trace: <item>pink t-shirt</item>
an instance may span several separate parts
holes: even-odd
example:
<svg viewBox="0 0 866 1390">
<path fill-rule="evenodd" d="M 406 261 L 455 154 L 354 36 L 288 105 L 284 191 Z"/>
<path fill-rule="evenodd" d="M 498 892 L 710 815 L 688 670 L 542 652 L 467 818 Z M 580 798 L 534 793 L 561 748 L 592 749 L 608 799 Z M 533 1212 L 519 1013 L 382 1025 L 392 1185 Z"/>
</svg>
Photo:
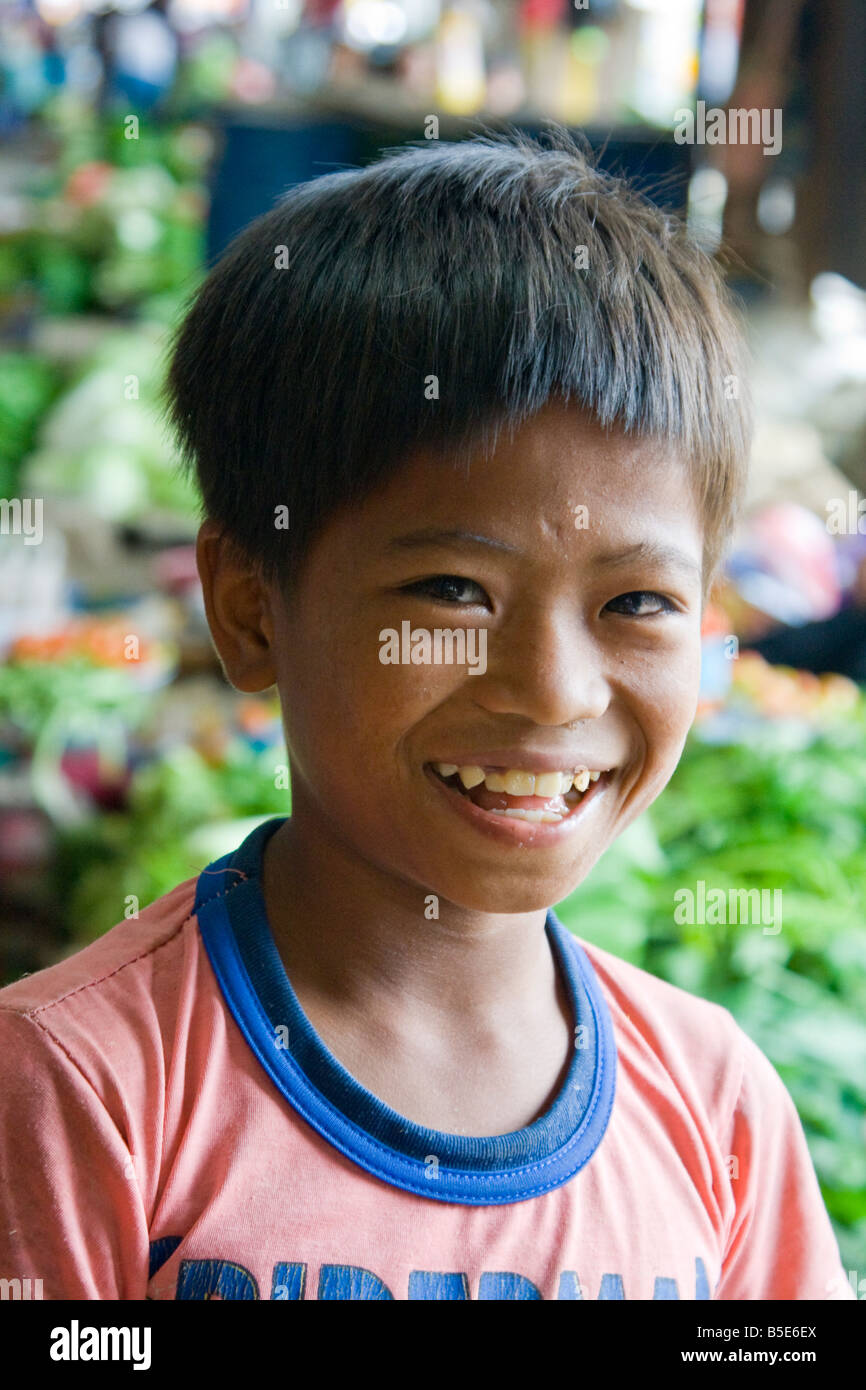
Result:
<svg viewBox="0 0 866 1390">
<path fill-rule="evenodd" d="M 388 1108 L 344 1071 L 304 1017 L 269 932 L 259 878 L 263 843 L 281 821 L 261 825 L 239 848 L 66 961 L 0 990 L 0 1277 L 38 1280 L 47 1299 L 799 1299 L 853 1298 L 793 1103 L 774 1068 L 724 1009 L 680 990 L 566 932 L 551 912 L 546 928 L 575 1013 L 575 1058 L 553 1107 L 531 1126 L 509 1135 L 472 1138 L 423 1129 Z"/>
</svg>

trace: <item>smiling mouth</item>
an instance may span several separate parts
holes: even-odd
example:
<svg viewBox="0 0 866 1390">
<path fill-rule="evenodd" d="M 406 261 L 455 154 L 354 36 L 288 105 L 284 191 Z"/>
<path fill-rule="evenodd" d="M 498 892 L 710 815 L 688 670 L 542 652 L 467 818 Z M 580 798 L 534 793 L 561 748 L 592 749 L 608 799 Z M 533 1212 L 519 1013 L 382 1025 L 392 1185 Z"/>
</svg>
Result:
<svg viewBox="0 0 866 1390">
<path fill-rule="evenodd" d="M 548 824 L 560 823 L 568 818 L 594 784 L 606 776 L 605 769 L 578 768 L 571 771 L 537 772 L 519 769 L 486 768 L 439 763 L 428 764 L 437 779 L 487 813 L 517 820 Z"/>
</svg>

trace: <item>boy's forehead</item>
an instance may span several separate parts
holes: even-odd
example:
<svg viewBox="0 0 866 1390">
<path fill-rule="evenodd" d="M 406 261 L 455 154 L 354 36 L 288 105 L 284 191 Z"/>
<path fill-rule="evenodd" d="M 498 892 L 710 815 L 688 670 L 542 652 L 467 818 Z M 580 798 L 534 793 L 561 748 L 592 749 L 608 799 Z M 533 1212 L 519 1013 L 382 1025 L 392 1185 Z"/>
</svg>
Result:
<svg viewBox="0 0 866 1390">
<path fill-rule="evenodd" d="M 367 516 L 376 531 L 401 534 L 452 527 L 467 530 L 500 527 L 503 536 L 563 539 L 578 530 L 621 530 L 631 533 L 637 523 L 676 517 L 681 525 L 696 512 L 684 465 L 675 445 L 650 437 L 603 429 L 599 422 L 576 409 L 557 405 L 540 412 L 511 432 L 503 429 L 494 449 L 474 449 L 460 458 L 425 448 L 410 456 L 384 489 L 371 498 Z"/>
</svg>

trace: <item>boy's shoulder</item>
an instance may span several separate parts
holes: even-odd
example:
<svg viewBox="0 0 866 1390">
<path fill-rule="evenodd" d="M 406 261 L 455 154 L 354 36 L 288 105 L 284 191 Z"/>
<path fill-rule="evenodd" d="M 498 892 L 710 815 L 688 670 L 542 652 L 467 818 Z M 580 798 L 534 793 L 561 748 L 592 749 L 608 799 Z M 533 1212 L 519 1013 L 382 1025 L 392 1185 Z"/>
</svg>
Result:
<svg viewBox="0 0 866 1390">
<path fill-rule="evenodd" d="M 91 1006 L 98 997 L 121 995 L 131 1002 L 136 992 L 151 994 L 160 974 L 161 957 L 173 947 L 183 951 L 185 930 L 195 930 L 194 906 L 197 879 L 191 877 L 140 911 L 137 916 L 122 920 L 94 941 L 48 967 L 24 976 L 0 989 L 0 1011 L 28 1016 L 50 1028 L 50 1018 L 78 1005 Z"/>
<path fill-rule="evenodd" d="M 757 1080 L 773 1092 L 781 1084 L 775 1069 L 726 1007 L 687 991 L 610 952 L 579 938 L 596 976 L 613 1020 L 619 1053 L 628 1052 L 642 1075 L 653 1061 L 682 1087 L 697 1086 L 705 1101 L 730 1113 L 741 1087 L 746 1067 L 755 1068 Z"/>
<path fill-rule="evenodd" d="M 709 1023 L 720 1027 L 736 1026 L 733 1017 L 726 1008 L 692 993 L 609 951 L 579 936 L 578 942 L 588 957 L 608 999 L 629 1018 L 662 1013 L 669 1026 L 688 1029 L 698 1028 L 705 1030 Z"/>
</svg>

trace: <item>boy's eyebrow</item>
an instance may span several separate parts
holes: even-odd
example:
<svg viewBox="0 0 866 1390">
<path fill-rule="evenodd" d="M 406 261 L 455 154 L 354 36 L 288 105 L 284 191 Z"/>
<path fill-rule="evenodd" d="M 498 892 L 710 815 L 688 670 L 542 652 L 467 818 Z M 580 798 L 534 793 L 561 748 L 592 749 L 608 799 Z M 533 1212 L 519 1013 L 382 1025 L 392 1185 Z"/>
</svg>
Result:
<svg viewBox="0 0 866 1390">
<path fill-rule="evenodd" d="M 673 567 L 687 573 L 701 580 L 703 573 L 702 565 L 684 550 L 679 547 L 662 542 L 643 540 L 621 551 L 613 552 L 597 558 L 597 564 L 604 568 L 612 568 L 634 561 L 645 561 Z"/>
<path fill-rule="evenodd" d="M 595 562 L 599 568 L 610 569 L 638 560 L 670 565 L 701 580 L 703 567 L 681 548 L 662 542 L 644 540 L 624 549 L 596 557 Z M 439 546 L 484 546 L 515 554 L 523 553 L 519 547 L 505 541 L 458 529 L 423 528 L 392 539 L 386 547 L 390 550 L 399 550 Z"/>
<path fill-rule="evenodd" d="M 399 550 L 437 546 L 485 546 L 520 555 L 520 548 L 504 541 L 457 529 L 424 528 L 392 539 L 388 544 L 387 550 Z"/>
</svg>

